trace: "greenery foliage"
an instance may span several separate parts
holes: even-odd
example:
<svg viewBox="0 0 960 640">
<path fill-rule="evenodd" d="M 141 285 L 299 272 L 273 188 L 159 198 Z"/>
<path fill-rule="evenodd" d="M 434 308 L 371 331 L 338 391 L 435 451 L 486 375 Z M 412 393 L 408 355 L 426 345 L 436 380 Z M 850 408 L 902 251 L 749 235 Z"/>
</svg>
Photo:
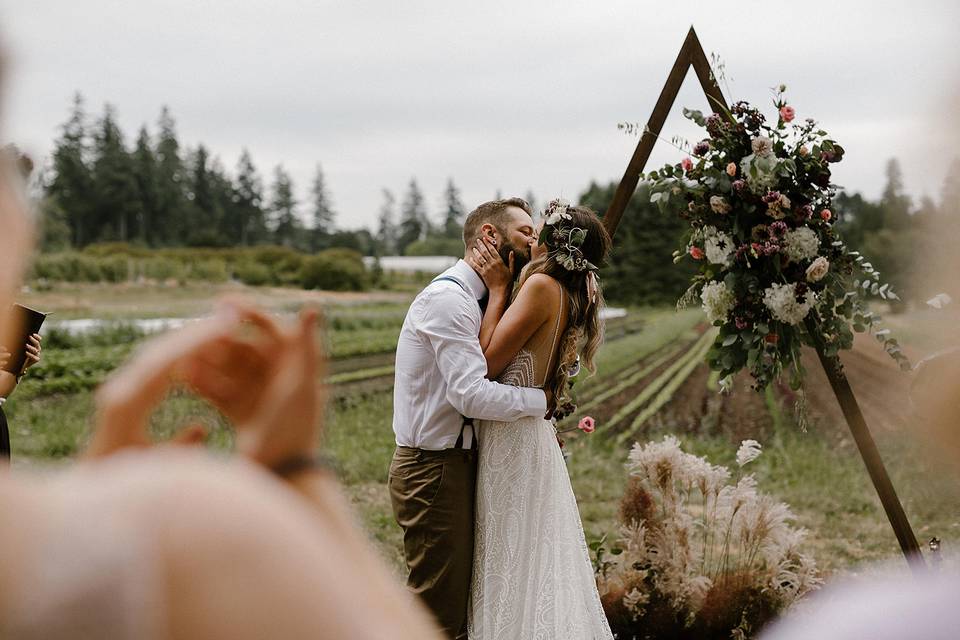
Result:
<svg viewBox="0 0 960 640">
<path fill-rule="evenodd" d="M 370 282 L 360 254 L 347 249 L 328 249 L 314 256 L 306 258 L 302 263 L 300 275 L 300 284 L 306 289 L 319 289 L 339 291 L 362 291 L 369 287 Z"/>
</svg>

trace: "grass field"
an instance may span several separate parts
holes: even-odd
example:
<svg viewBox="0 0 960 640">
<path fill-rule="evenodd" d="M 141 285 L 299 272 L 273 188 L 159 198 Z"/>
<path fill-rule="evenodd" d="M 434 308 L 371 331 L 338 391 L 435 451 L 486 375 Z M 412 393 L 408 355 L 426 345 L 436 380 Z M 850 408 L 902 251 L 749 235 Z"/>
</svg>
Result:
<svg viewBox="0 0 960 640">
<path fill-rule="evenodd" d="M 817 377 L 810 376 L 811 429 L 803 433 L 792 421 L 792 396 L 782 388 L 765 395 L 748 390 L 743 379 L 732 395 L 720 396 L 702 360 L 703 347 L 711 338 L 698 310 L 632 309 L 627 318 L 609 323 L 610 339 L 599 354 L 599 375 L 578 382 L 576 390 L 581 407 L 599 421 L 595 435 L 568 438 L 569 468 L 588 540 L 616 536 L 616 512 L 626 479 L 622 466 L 631 443 L 677 434 L 687 449 L 721 463 L 732 464 L 739 439 L 753 438 L 762 442 L 765 452 L 752 466 L 762 488 L 793 506 L 799 524 L 809 530 L 808 544 L 821 566 L 829 572 L 856 570 L 863 562 L 897 557 L 896 542 L 845 427 Z M 410 294 L 340 295 L 278 289 L 253 289 L 240 292 L 277 312 L 289 312 L 308 302 L 326 305 L 329 329 L 332 395 L 323 446 L 339 465 L 343 481 L 372 539 L 397 572 L 402 566 L 399 530 L 393 521 L 384 480 L 392 451 L 392 351 Z M 100 336 L 46 347 L 44 362 L 5 406 L 11 421 L 15 468 L 69 465 L 88 435 L 93 384 L 117 366 L 143 337 L 115 326 Z M 871 340 L 855 349 L 847 368 L 921 542 L 935 535 L 949 548 L 960 543 L 960 491 L 949 475 L 932 464 L 903 423 L 910 418 L 884 406 L 891 394 L 874 390 L 883 362 L 873 360 Z M 97 317 L 115 320 L 202 314 L 225 287 L 200 287 L 190 290 L 137 289 L 99 285 L 29 294 L 25 302 L 64 317 Z M 200 416 L 211 426 L 213 447 L 229 449 L 232 439 L 228 426 L 213 409 L 189 395 L 175 394 L 153 417 L 153 430 L 162 438 L 190 416 Z"/>
</svg>

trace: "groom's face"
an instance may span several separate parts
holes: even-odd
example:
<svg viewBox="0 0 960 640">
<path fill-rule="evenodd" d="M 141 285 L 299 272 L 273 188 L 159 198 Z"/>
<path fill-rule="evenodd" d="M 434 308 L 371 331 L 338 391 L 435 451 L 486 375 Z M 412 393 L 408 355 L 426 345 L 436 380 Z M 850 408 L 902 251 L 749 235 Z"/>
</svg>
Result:
<svg viewBox="0 0 960 640">
<path fill-rule="evenodd" d="M 518 207 L 509 207 L 507 211 L 509 215 L 507 223 L 498 235 L 502 235 L 498 243 L 498 252 L 505 264 L 509 264 L 509 256 L 512 250 L 514 254 L 515 274 L 519 272 L 531 259 L 531 246 L 535 243 L 534 224 L 532 218 L 522 209 Z"/>
</svg>

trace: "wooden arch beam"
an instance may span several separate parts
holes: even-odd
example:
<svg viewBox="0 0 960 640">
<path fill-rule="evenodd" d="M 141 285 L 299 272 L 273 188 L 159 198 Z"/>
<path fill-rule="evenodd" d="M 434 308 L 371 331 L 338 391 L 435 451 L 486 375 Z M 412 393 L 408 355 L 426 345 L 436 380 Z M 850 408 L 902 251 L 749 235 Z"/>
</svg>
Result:
<svg viewBox="0 0 960 640">
<path fill-rule="evenodd" d="M 719 112 L 727 109 L 727 104 L 711 70 L 709 61 L 692 26 L 691 26 L 636 148 L 604 217 L 604 224 L 613 237 L 629 201 L 635 191 L 650 155 L 690 67 L 694 70 L 713 111 Z M 819 339 L 816 323 L 809 317 L 806 323 L 808 331 L 817 343 L 816 350 L 886 514 L 909 565 L 917 573 L 926 568 L 917 540 L 883 463 L 882 459 L 838 357 L 827 356 Z"/>
</svg>

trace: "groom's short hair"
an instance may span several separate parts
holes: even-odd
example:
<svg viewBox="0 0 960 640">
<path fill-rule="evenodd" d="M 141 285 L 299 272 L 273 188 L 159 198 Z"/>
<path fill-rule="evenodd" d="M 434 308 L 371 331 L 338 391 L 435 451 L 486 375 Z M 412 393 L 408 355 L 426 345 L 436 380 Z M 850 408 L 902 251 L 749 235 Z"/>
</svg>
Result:
<svg viewBox="0 0 960 640">
<path fill-rule="evenodd" d="M 506 235 L 505 227 L 509 217 L 507 210 L 511 207 L 520 208 L 532 217 L 532 210 L 530 206 L 524 199 L 517 197 L 506 198 L 483 203 L 468 214 L 464 223 L 463 236 L 465 247 L 469 246 L 479 235 L 479 231 L 483 224 L 492 224 L 502 236 Z"/>
</svg>

